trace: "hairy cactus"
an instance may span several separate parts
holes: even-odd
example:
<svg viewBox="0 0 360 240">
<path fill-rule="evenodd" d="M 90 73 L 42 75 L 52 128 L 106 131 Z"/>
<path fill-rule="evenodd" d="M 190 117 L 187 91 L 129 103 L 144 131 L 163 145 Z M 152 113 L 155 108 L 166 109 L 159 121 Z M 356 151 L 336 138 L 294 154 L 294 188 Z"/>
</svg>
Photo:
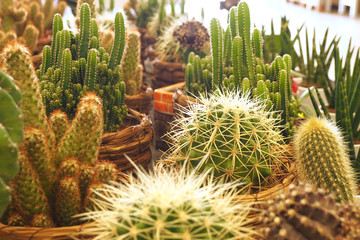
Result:
<svg viewBox="0 0 360 240">
<path fill-rule="evenodd" d="M 24 115 L 25 128 L 24 139 L 19 147 L 20 151 L 18 159 L 20 166 L 19 172 L 10 182 L 13 199 L 7 215 L 6 224 L 22 224 L 40 227 L 60 226 L 79 223 L 71 216 L 83 211 L 84 197 L 82 193 L 87 191 L 92 180 L 100 175 L 104 178 L 115 180 L 111 178 L 116 170 L 113 166 L 106 169 L 106 173 L 100 174 L 95 172 L 98 156 L 98 151 L 103 131 L 103 119 L 102 100 L 93 93 L 89 92 L 82 97 L 78 106 L 74 119 L 69 123 L 65 114 L 58 110 L 47 119 L 37 78 L 31 65 L 28 53 L 24 48 L 18 45 L 13 45 L 4 50 L 4 55 L 6 56 L 5 69 L 14 76 L 14 82 L 18 83 L 23 95 L 22 108 Z M 0 82 L 14 98 L 18 102 L 20 102 L 20 96 L 16 87 L 11 85 L 13 79 L 5 78 Z M 22 119 L 19 115 L 19 120 L 13 119 L 11 130 L 11 135 L 20 134 L 18 127 L 15 123 Z M 15 149 L 2 164 L 7 162 L 10 167 L 10 155 L 17 156 Z M 16 164 L 13 170 L 6 173 L 9 175 L 16 172 Z M 53 136 L 52 145 L 48 136 Z M 12 109 L 9 104 L 6 109 Z M 81 169 L 88 168 L 86 172 Z M 14 110 L 13 114 L 19 113 Z M 62 136 L 58 137 L 55 133 Z M 5 168 L 1 168 L 0 172 Z"/>
<path fill-rule="evenodd" d="M 19 167 L 17 160 L 18 156 L 18 145 L 23 139 L 23 114 L 19 107 L 21 103 L 21 93 L 19 89 L 15 84 L 11 78 L 0 71 L 0 148 L 1 155 L 0 160 L 0 217 L 1 217 L 10 201 L 10 190 L 6 184 L 17 174 Z"/>
<path fill-rule="evenodd" d="M 209 95 L 208 98 L 202 96 L 198 99 L 200 103 L 195 103 L 191 104 L 189 109 L 184 109 L 183 116 L 179 117 L 175 122 L 174 131 L 169 133 L 169 135 L 175 143 L 175 147 L 170 151 L 176 156 L 179 161 L 183 161 L 198 171 L 205 171 L 211 167 L 214 171 L 214 176 L 217 178 L 225 177 L 225 181 L 238 180 L 255 185 L 265 185 L 268 181 L 267 177 L 272 173 L 272 167 L 281 164 L 279 158 L 282 154 L 281 144 L 283 144 L 283 139 L 277 126 L 277 120 L 272 117 L 272 113 L 267 111 L 264 104 L 259 101 L 252 100 L 247 96 L 240 96 L 240 92 L 236 91 L 227 91 L 224 93 L 217 92 Z"/>
<path fill-rule="evenodd" d="M 122 78 L 126 85 L 126 94 L 133 95 L 137 94 L 140 90 L 142 85 L 142 80 L 143 76 L 142 74 L 143 68 L 140 62 L 140 52 L 141 48 L 140 37 L 140 32 L 132 30 L 127 32 L 127 38 L 125 51 L 122 60 L 121 64 L 122 68 Z"/>
<path fill-rule="evenodd" d="M 322 189 L 315 190 L 309 185 L 298 184 L 298 185 L 293 184 L 289 186 L 289 191 L 276 195 L 275 199 L 268 202 L 269 208 L 262 215 L 260 219 L 263 226 L 261 231 L 265 239 L 281 239 L 285 240 L 300 239 L 306 240 L 317 239 L 333 239 L 356 240 L 360 239 L 360 232 L 359 228 L 360 220 L 360 207 L 352 204 L 348 205 L 336 203 L 332 197 L 326 195 Z"/>
<path fill-rule="evenodd" d="M 140 171 L 135 172 L 138 178 L 123 185 L 116 183 L 110 186 L 95 189 L 94 191 L 98 197 L 94 199 L 96 210 L 81 215 L 84 220 L 94 220 L 96 224 L 91 228 L 85 230 L 84 234 L 92 235 L 96 239 L 115 239 L 119 238 L 126 239 L 240 239 L 253 239 L 253 230 L 247 226 L 248 220 L 246 216 L 249 210 L 249 204 L 241 204 L 233 202 L 235 195 L 237 184 L 226 184 L 206 183 L 207 173 L 198 175 L 194 173 L 189 174 L 182 169 L 180 173 L 175 171 L 165 170 L 160 173 L 150 174 Z"/>
<path fill-rule="evenodd" d="M 334 123 L 325 119 L 311 118 L 302 125 L 295 136 L 295 141 L 296 157 L 299 169 L 299 176 L 303 179 L 314 184 L 319 187 L 324 188 L 327 192 L 336 194 L 337 201 L 346 202 L 353 201 L 356 193 L 355 173 L 352 169 L 349 157 L 347 153 L 347 148 L 342 136 L 341 131 L 336 127 Z"/>
<path fill-rule="evenodd" d="M 55 15 L 53 29 L 53 42 L 51 47 L 45 46 L 43 50 L 43 61 L 37 73 L 41 81 L 42 93 L 47 115 L 57 109 L 61 109 L 72 120 L 75 116 L 76 107 L 81 98 L 88 90 L 96 92 L 102 99 L 104 110 L 104 128 L 106 132 L 116 131 L 121 123 L 123 118 L 127 113 L 127 109 L 124 103 L 125 95 L 125 84 L 122 80 L 122 74 L 120 63 L 125 43 L 125 31 L 124 20 L 121 13 L 117 13 L 115 19 L 115 37 L 110 55 L 106 53 L 105 49 L 99 46 L 99 34 L 97 28 L 96 20 L 90 20 L 91 13 L 89 5 L 85 3 L 81 6 L 80 21 L 80 32 L 75 35 L 71 32 L 67 30 L 63 30 L 63 23 L 60 15 Z"/>
</svg>

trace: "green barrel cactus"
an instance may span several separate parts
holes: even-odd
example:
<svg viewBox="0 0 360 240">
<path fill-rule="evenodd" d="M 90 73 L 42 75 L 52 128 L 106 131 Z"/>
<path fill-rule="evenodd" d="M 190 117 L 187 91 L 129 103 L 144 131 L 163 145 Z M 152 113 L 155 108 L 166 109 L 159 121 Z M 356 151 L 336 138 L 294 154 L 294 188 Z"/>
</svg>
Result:
<svg viewBox="0 0 360 240">
<path fill-rule="evenodd" d="M 208 98 L 200 97 L 199 102 L 191 105 L 189 109 L 184 109 L 183 116 L 178 118 L 175 123 L 174 131 L 168 134 L 176 144 L 171 151 L 179 161 L 183 161 L 198 171 L 206 171 L 210 168 L 213 168 L 215 178 L 223 178 L 227 181 L 236 180 L 259 186 L 266 184 L 267 178 L 272 172 L 273 166 L 281 164 L 279 158 L 282 154 L 281 144 L 283 144 L 284 140 L 277 125 L 277 119 L 272 118 L 272 112 L 266 111 L 266 105 L 259 101 L 252 100 L 247 96 L 240 96 L 240 92 L 232 91 L 227 91 L 223 93 L 219 92 L 210 94 Z"/>
<path fill-rule="evenodd" d="M 247 224 L 250 219 L 245 218 L 249 211 L 249 205 L 245 203 L 240 204 L 233 201 L 238 184 L 205 183 L 208 176 L 207 173 L 197 174 L 193 173 L 189 174 L 182 169 L 180 173 L 175 171 L 165 170 L 158 174 L 151 174 L 140 171 L 136 171 L 137 179 L 124 184 L 120 183 L 98 188 L 94 185 L 94 191 L 98 197 L 93 198 L 95 210 L 79 215 L 86 221 L 90 220 L 96 222 L 91 228 L 84 230 L 83 234 L 88 234 L 96 239 L 124 239 L 128 240 L 137 239 L 233 239 L 253 239 L 255 233 Z"/>
<path fill-rule="evenodd" d="M 294 139 L 294 143 L 296 152 L 296 159 L 299 170 L 299 176 L 304 180 L 324 189 L 329 193 L 335 194 L 337 199 L 342 202 L 350 202 L 354 200 L 354 196 L 357 192 L 356 188 L 355 175 L 354 171 L 351 167 L 349 156 L 347 152 L 347 147 L 344 141 L 340 130 L 336 127 L 335 123 L 331 122 L 326 119 L 312 118 L 304 122 L 296 134 Z"/>
</svg>

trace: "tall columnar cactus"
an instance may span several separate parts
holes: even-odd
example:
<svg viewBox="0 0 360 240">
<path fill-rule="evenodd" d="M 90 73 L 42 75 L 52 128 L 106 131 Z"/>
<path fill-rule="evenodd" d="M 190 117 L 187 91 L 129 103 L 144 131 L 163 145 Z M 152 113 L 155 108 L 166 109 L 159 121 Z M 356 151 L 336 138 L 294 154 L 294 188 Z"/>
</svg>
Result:
<svg viewBox="0 0 360 240">
<path fill-rule="evenodd" d="M 23 115 L 20 109 L 21 101 L 21 93 L 19 89 L 15 84 L 11 78 L 0 71 L 0 144 L 0 151 L 1 153 L 0 160 L 0 217 L 1 217 L 10 201 L 10 190 L 6 184 L 16 175 L 19 168 L 17 160 L 18 156 L 18 144 L 23 140 Z"/>
<path fill-rule="evenodd" d="M 175 143 L 174 148 L 170 151 L 177 157 L 179 161 L 185 162 L 198 171 L 205 171 L 210 168 L 214 169 L 214 177 L 219 178 L 224 177 L 225 181 L 238 180 L 255 185 L 265 185 L 267 181 L 267 177 L 272 173 L 272 167 L 280 164 L 279 158 L 282 154 L 281 144 L 283 143 L 283 139 L 277 126 L 276 127 L 277 120 L 272 117 L 272 113 L 266 110 L 266 105 L 259 101 L 249 99 L 248 95 L 241 97 L 239 91 L 226 91 L 223 93 L 219 92 L 211 94 L 207 97 L 200 97 L 199 102 L 191 105 L 189 110 L 184 109 L 184 116 L 178 118 L 175 124 L 174 129 L 169 135 Z"/>
<path fill-rule="evenodd" d="M 335 124 L 325 119 L 311 118 L 301 126 L 295 136 L 295 141 L 296 157 L 299 168 L 299 176 L 305 180 L 314 184 L 319 187 L 323 188 L 330 193 L 334 193 L 339 201 L 346 202 L 353 201 L 356 193 L 355 174 L 351 168 L 351 164 L 347 152 L 347 148 L 340 131 L 335 125 Z"/>
<path fill-rule="evenodd" d="M 89 90 L 95 92 L 103 99 L 104 115 L 104 128 L 106 132 L 116 131 L 127 112 L 127 108 L 124 104 L 125 94 L 125 84 L 122 80 L 122 73 L 120 64 L 125 42 L 125 31 L 124 20 L 121 13 L 117 13 L 115 19 L 115 37 L 110 55 L 106 52 L 104 48 L 99 46 L 99 35 L 96 21 L 90 19 L 91 13 L 89 5 L 85 3 L 81 6 L 80 21 L 80 32 L 75 35 L 71 32 L 67 30 L 63 30 L 63 23 L 60 15 L 55 15 L 53 29 L 53 42 L 51 47 L 45 46 L 43 50 L 43 61 L 37 73 L 41 81 L 41 87 L 47 115 L 57 109 L 64 111 L 70 119 L 74 119 L 76 107 L 84 93 Z"/>
<path fill-rule="evenodd" d="M 140 32 L 133 30 L 129 30 L 127 33 L 126 48 L 122 60 L 121 64 L 122 68 L 122 78 L 126 85 L 126 93 L 130 95 L 135 95 L 140 91 L 142 83 L 142 79 L 143 77 L 142 72 L 143 68 L 140 62 L 140 53 L 141 49 L 140 36 Z"/>
<path fill-rule="evenodd" d="M 102 100 L 93 93 L 88 93 L 81 98 L 75 117 L 69 124 L 65 114 L 59 110 L 55 112 L 47 119 L 37 78 L 30 62 L 30 57 L 27 51 L 22 46 L 14 45 L 7 48 L 4 52 L 6 57 L 5 68 L 8 73 L 12 73 L 16 82 L 23 93 L 22 109 L 24 113 L 25 130 L 23 142 L 19 145 L 20 153 L 18 159 L 20 167 L 19 173 L 10 181 L 14 196 L 6 215 L 6 224 L 22 224 L 41 227 L 59 226 L 78 223 L 71 216 L 84 210 L 83 206 L 84 198 L 80 191 L 81 189 L 86 192 L 93 179 L 97 178 L 100 173 L 95 173 L 95 166 L 97 162 L 99 147 L 103 130 L 103 119 Z M 18 102 L 20 96 L 16 88 L 12 86 L 9 78 L 4 78 L 0 82 L 14 97 Z M 16 122 L 22 120 L 20 115 L 18 119 L 14 119 L 11 123 L 12 135 L 19 131 Z M 103 167 L 99 171 L 104 169 L 105 173 L 99 175 L 110 175 L 111 170 L 115 171 L 112 165 L 107 168 Z M 10 156 L 17 156 L 15 148 L 6 160 L 1 162 L 10 164 Z M 6 182 L 16 170 L 16 164 L 12 171 L 7 171 Z M 90 170 L 85 173 L 92 173 L 92 175 L 84 174 L 83 166 Z M 111 180 L 115 180 L 116 174 L 113 172 Z M 47 136 L 53 136 L 52 144 Z M 54 136 L 54 130 L 60 136 Z M 88 178 L 87 182 L 81 181 Z M 14 110 L 13 114 L 19 113 Z M 2 114 L 8 112 L 4 110 Z M 6 108 L 11 109 L 10 105 Z"/>
<path fill-rule="evenodd" d="M 311 185 L 299 184 L 297 185 L 291 184 L 288 191 L 277 194 L 274 199 L 268 202 L 269 208 L 261 215 L 260 220 L 262 224 L 261 233 L 264 239 L 281 239 L 285 240 L 300 239 L 306 240 L 319 239 L 342 239 L 351 240 L 359 239 L 360 233 L 359 227 L 360 221 L 360 210 L 359 206 L 352 204 L 342 204 L 336 203 L 334 199 L 326 194 L 321 188 L 315 192 Z"/>
<path fill-rule="evenodd" d="M 212 64 L 213 76 L 212 81 L 212 85 L 213 89 L 220 88 L 220 90 L 222 86 L 223 74 L 223 32 L 220 23 L 217 19 L 213 18 L 211 21 L 210 29 L 211 39 L 211 46 Z"/>
<path fill-rule="evenodd" d="M 94 189 L 98 199 L 92 199 L 96 203 L 95 210 L 81 215 L 85 221 L 90 220 L 96 222 L 93 226 L 82 233 L 92 235 L 95 240 L 106 239 L 162 239 L 253 239 L 254 231 L 246 225 L 251 219 L 245 217 L 249 211 L 249 205 L 245 203 L 234 203 L 235 189 L 239 184 L 205 183 L 208 175 L 204 173 L 199 175 L 186 173 L 183 168 L 180 173 L 175 171 L 165 170 L 158 174 L 150 174 L 140 171 L 135 172 L 138 178 L 124 185 L 117 183 L 106 187 Z"/>
</svg>

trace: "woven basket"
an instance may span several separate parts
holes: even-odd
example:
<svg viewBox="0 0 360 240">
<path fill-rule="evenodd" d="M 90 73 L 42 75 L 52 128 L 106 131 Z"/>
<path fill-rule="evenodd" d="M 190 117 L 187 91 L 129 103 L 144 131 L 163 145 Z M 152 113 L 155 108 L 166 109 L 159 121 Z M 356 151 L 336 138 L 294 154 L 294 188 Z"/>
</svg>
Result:
<svg viewBox="0 0 360 240">
<path fill-rule="evenodd" d="M 181 82 L 185 81 L 185 65 L 182 63 L 177 63 L 162 61 L 154 61 L 153 66 L 153 70 L 152 85 L 155 89 L 175 84 Z"/>
<path fill-rule="evenodd" d="M 93 239 L 93 237 L 80 234 L 83 230 L 92 226 L 92 224 L 90 223 L 79 225 L 67 227 L 47 228 L 28 227 L 24 227 L 8 226 L 0 223 L 0 239 L 3 240 L 70 240 L 79 239 L 84 240 Z"/>
<path fill-rule="evenodd" d="M 123 123 L 117 132 L 109 133 L 104 134 L 100 148 L 99 159 L 104 160 L 108 160 L 116 164 L 119 171 L 126 172 L 134 169 L 132 165 L 127 159 L 125 154 L 137 164 L 146 168 L 151 161 L 151 157 L 152 157 L 150 148 L 152 144 L 153 132 L 149 117 L 129 108 L 129 114 L 124 119 Z"/>
<path fill-rule="evenodd" d="M 133 109 L 141 113 L 143 113 L 147 115 L 150 114 L 151 109 L 151 105 L 153 98 L 153 91 L 149 84 L 146 83 L 142 85 L 140 93 L 135 95 L 126 95 L 125 102 L 128 107 L 129 108 Z"/>
</svg>

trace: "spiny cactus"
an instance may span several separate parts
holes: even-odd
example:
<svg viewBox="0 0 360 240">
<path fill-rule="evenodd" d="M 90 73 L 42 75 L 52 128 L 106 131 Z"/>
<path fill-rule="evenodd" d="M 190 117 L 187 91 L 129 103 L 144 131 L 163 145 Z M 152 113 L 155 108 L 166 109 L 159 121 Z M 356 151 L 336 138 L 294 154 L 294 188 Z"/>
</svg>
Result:
<svg viewBox="0 0 360 240">
<path fill-rule="evenodd" d="M 29 225 L 40 227 L 60 226 L 77 223 L 71 216 L 80 213 L 83 209 L 84 196 L 80 194 L 82 189 L 85 193 L 95 174 L 95 165 L 97 161 L 100 142 L 103 130 L 102 100 L 94 94 L 90 92 L 81 98 L 75 117 L 69 125 L 66 115 L 59 111 L 52 114 L 49 122 L 46 116 L 39 85 L 38 80 L 30 63 L 30 57 L 27 51 L 21 46 L 15 45 L 7 48 L 3 53 L 6 57 L 5 68 L 8 73 L 12 73 L 23 93 L 23 100 L 22 109 L 24 113 L 25 131 L 24 141 L 20 145 L 20 152 L 18 160 L 20 164 L 20 171 L 10 183 L 14 196 L 5 222 L 9 224 L 23 223 Z M 104 169 L 105 173 L 96 173 L 96 176 L 115 176 L 115 172 L 111 175 L 111 171 L 116 171 L 112 164 L 108 167 L 104 166 L 97 171 Z M 73 201 L 78 191 L 80 207 L 76 207 Z M 86 172 L 93 174 L 84 176 L 83 165 L 94 170 Z M 55 135 L 52 126 L 56 130 L 56 134 L 62 135 L 61 139 Z M 52 145 L 48 136 L 54 136 Z M 7 86 L 10 92 L 17 90 Z M 74 179 L 69 183 L 66 179 Z M 89 178 L 87 182 L 82 181 Z M 77 186 L 73 187 L 75 181 Z M 70 190 L 73 194 L 69 195 Z"/>
<path fill-rule="evenodd" d="M 1 217 L 10 201 L 10 189 L 6 184 L 16 175 L 19 168 L 17 160 L 18 156 L 18 145 L 23 139 L 23 115 L 20 109 L 21 101 L 21 93 L 19 89 L 15 84 L 11 78 L 0 71 L 0 148 L 1 155 L 0 160 L 0 217 Z"/>
<path fill-rule="evenodd" d="M 106 53 L 105 49 L 99 46 L 99 35 L 95 19 L 90 20 L 91 13 L 89 5 L 85 3 L 81 6 L 80 23 L 80 32 L 75 35 L 71 32 L 67 30 L 63 30 L 63 23 L 60 15 L 55 15 L 53 29 L 53 42 L 51 47 L 45 46 L 43 50 L 43 61 L 37 73 L 41 81 L 41 87 L 47 115 L 57 109 L 64 111 L 70 119 L 74 119 L 76 107 L 80 99 L 88 90 L 96 92 L 103 99 L 104 115 L 104 128 L 106 132 L 116 131 L 121 123 L 123 118 L 127 113 L 127 109 L 124 103 L 125 95 L 125 84 L 122 80 L 122 73 L 120 65 L 125 43 L 125 31 L 124 20 L 121 13 L 117 13 L 115 19 L 115 37 L 110 55 Z"/>
<path fill-rule="evenodd" d="M 342 136 L 341 131 L 336 127 L 334 123 L 325 119 L 311 118 L 302 125 L 295 136 L 295 143 L 296 155 L 299 171 L 299 176 L 303 179 L 314 184 L 319 187 L 323 188 L 330 193 L 334 193 L 339 201 L 346 202 L 353 201 L 356 190 L 355 175 L 352 169 L 349 157 L 347 153 L 347 148 Z"/>
<path fill-rule="evenodd" d="M 127 36 L 125 52 L 124 53 L 121 64 L 122 68 L 122 78 L 126 85 L 126 93 L 130 95 L 134 95 L 138 93 L 141 88 L 143 75 L 142 74 L 143 68 L 140 62 L 140 54 L 141 48 L 140 37 L 140 33 L 137 31 L 127 31 Z"/>
<path fill-rule="evenodd" d="M 137 178 L 124 185 L 116 184 L 94 190 L 98 198 L 94 199 L 96 210 L 81 215 L 83 219 L 96 221 L 94 225 L 82 233 L 94 236 L 94 240 L 105 239 L 161 239 L 253 239 L 253 230 L 245 224 L 250 220 L 245 217 L 249 210 L 249 204 L 241 204 L 233 202 L 238 184 L 227 184 L 205 183 L 208 176 L 206 172 L 201 174 L 187 173 L 183 169 L 179 172 L 165 170 L 160 173 L 146 173 L 142 171 L 136 171 Z"/>
<path fill-rule="evenodd" d="M 174 148 L 169 151 L 176 156 L 179 161 L 187 163 L 198 171 L 205 171 L 211 167 L 214 171 L 214 177 L 219 178 L 224 177 L 225 181 L 240 180 L 249 184 L 258 185 L 266 185 L 269 179 L 267 178 L 272 172 L 272 167 L 281 165 L 279 158 L 282 154 L 282 150 L 281 145 L 284 140 L 277 126 L 277 120 L 272 117 L 272 113 L 266 110 L 266 106 L 258 100 L 252 100 L 247 96 L 240 96 L 240 91 L 225 91 L 224 93 L 218 92 L 209 95 L 208 98 L 202 96 L 198 99 L 200 103 L 192 103 L 188 109 L 184 109 L 182 115 L 175 121 L 173 131 L 168 134 L 175 144 Z"/>
<path fill-rule="evenodd" d="M 310 185 L 298 184 L 299 185 L 291 184 L 287 192 L 283 192 L 276 195 L 274 199 L 268 202 L 269 208 L 260 216 L 260 221 L 263 225 L 261 232 L 263 235 L 263 239 L 281 239 L 286 240 L 301 239 L 305 240 L 318 239 L 333 239 L 356 240 L 360 239 L 360 232 L 359 228 L 360 220 L 360 207 L 354 204 L 348 205 L 336 203 L 334 199 L 326 194 L 321 188 L 316 191 Z"/>
</svg>

